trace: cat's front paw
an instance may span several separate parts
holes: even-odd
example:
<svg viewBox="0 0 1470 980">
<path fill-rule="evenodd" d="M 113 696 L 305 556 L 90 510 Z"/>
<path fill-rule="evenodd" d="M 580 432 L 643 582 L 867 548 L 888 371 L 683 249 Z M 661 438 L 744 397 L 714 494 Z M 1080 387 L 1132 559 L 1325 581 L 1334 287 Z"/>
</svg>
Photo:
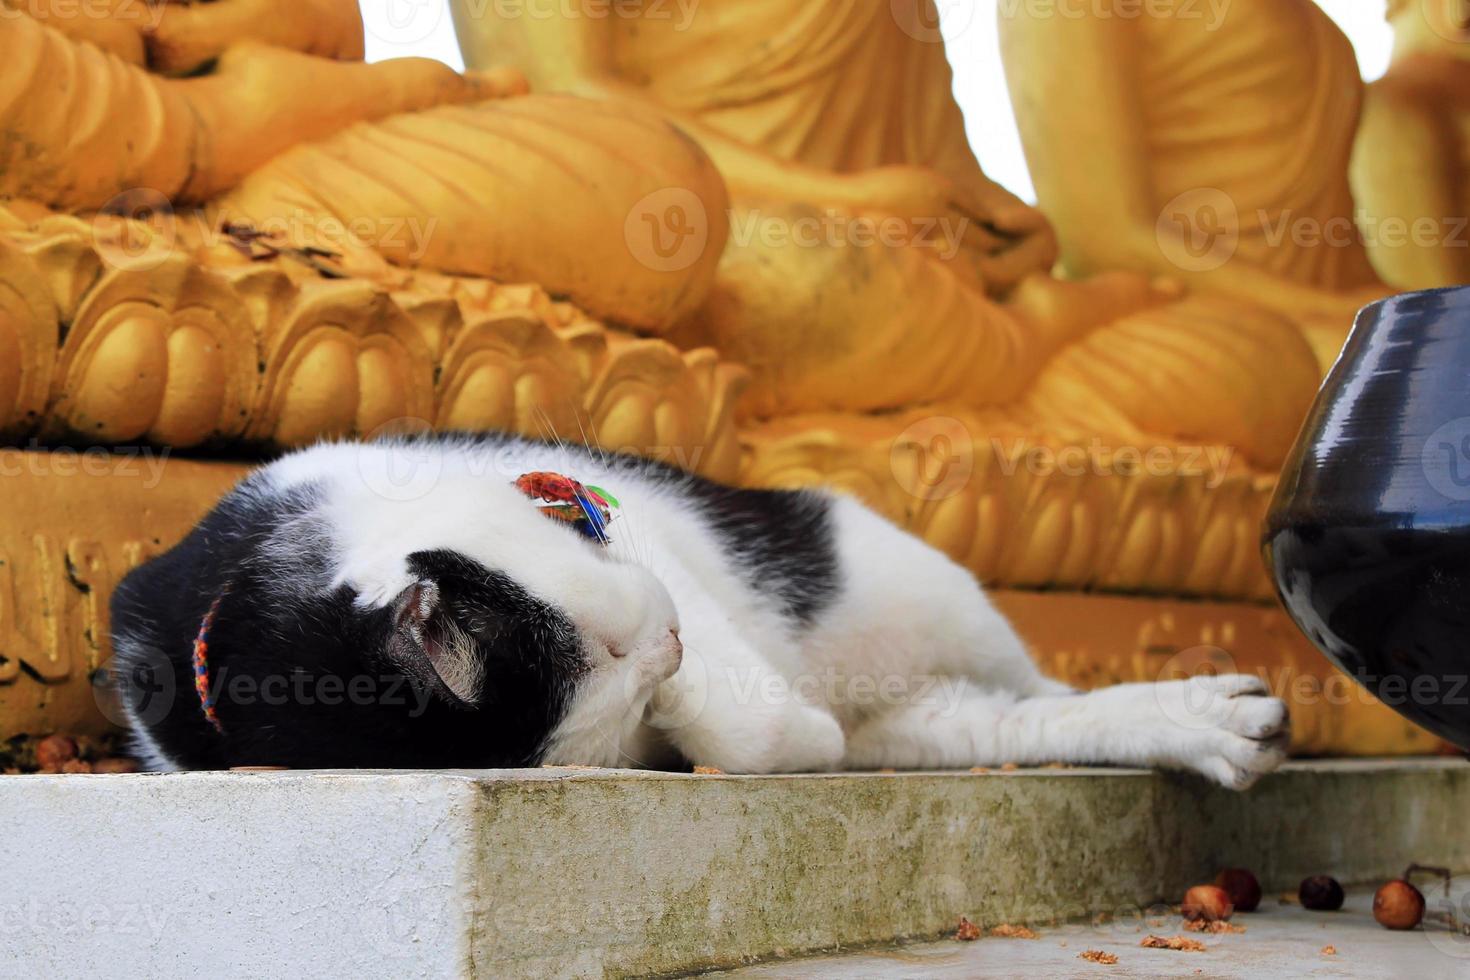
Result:
<svg viewBox="0 0 1470 980">
<path fill-rule="evenodd" d="M 1269 688 L 1260 678 L 1250 675 L 1234 674 L 1217 676 L 1200 676 L 1181 681 L 1161 683 L 1155 686 L 1156 700 L 1170 727 L 1164 736 L 1175 743 L 1166 751 L 1172 764 L 1197 772 L 1230 789 L 1245 790 L 1262 776 L 1278 768 L 1286 758 L 1289 740 L 1289 712 L 1285 702 L 1269 695 Z"/>
</svg>

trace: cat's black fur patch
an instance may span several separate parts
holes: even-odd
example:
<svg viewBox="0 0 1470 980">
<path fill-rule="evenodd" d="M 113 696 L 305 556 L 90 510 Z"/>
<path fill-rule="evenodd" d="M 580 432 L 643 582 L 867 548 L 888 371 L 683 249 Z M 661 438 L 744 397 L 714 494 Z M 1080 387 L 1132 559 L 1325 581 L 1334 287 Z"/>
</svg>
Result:
<svg viewBox="0 0 1470 980">
<path fill-rule="evenodd" d="M 742 568 L 753 588 L 772 597 L 786 614 L 802 625 L 810 624 L 840 591 L 830 499 L 818 493 L 791 491 L 735 489 L 694 477 L 684 485 L 729 548 L 741 557 Z"/>
<path fill-rule="evenodd" d="M 563 715 L 583 660 L 574 628 L 559 612 L 527 594 L 508 578 L 452 551 L 431 551 L 408 556 L 412 571 L 437 583 L 445 607 L 474 638 L 487 664 L 484 687 L 474 711 L 452 702 L 385 654 L 395 626 L 392 608 L 356 609 L 350 588 L 317 589 L 328 556 L 305 528 L 299 547 L 284 555 L 266 549 L 263 531 L 307 514 L 315 496 L 309 490 L 269 497 L 237 489 L 174 549 L 128 574 L 111 601 L 119 695 L 172 762 L 186 769 L 219 769 L 234 766 L 284 766 L 292 768 L 482 768 L 536 765 L 546 738 Z M 223 595 L 208 641 L 210 675 L 223 735 L 207 722 L 195 689 L 191 665 L 194 638 L 212 601 Z"/>
</svg>

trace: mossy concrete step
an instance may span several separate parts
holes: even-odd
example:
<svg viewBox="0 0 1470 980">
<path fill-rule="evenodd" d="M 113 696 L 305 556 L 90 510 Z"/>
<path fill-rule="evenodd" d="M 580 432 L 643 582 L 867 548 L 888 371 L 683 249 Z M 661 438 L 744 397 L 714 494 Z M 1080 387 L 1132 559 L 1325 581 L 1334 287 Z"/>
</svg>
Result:
<svg viewBox="0 0 1470 980">
<path fill-rule="evenodd" d="M 1470 870 L 1470 765 L 1456 759 L 1295 763 L 1242 796 L 1185 777 L 1116 770 L 1039 770 L 1010 773 L 735 777 L 578 770 L 398 773 L 239 773 L 119 776 L 20 776 L 0 778 L 0 821 L 10 842 L 0 907 L 0 962 L 25 964 L 30 975 L 270 975 L 442 977 L 620 976 L 694 971 L 785 955 L 943 934 L 962 913 L 983 924 L 1123 914 L 1172 897 L 1226 865 L 1253 867 L 1269 893 L 1291 888 L 1306 874 L 1328 872 L 1351 884 L 1397 874 L 1411 860 Z"/>
</svg>

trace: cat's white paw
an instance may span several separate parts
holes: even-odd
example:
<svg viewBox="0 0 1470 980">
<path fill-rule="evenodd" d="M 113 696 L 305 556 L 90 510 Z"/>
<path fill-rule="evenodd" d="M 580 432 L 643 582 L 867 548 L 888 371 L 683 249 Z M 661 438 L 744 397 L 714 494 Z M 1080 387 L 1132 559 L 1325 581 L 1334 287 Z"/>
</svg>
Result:
<svg viewBox="0 0 1470 980">
<path fill-rule="evenodd" d="M 1155 685 L 1154 694 L 1166 721 L 1163 763 L 1193 770 L 1231 789 L 1245 790 L 1262 776 L 1276 769 L 1285 760 L 1289 741 L 1289 713 L 1285 702 L 1269 695 L 1268 687 L 1259 677 L 1240 674 L 1198 677 Z"/>
<path fill-rule="evenodd" d="M 830 712 L 816 707 L 803 705 L 788 717 L 781 752 L 784 757 L 781 761 L 780 770 L 790 772 L 831 772 L 840 768 L 846 751 L 846 739 L 840 724 Z"/>
</svg>

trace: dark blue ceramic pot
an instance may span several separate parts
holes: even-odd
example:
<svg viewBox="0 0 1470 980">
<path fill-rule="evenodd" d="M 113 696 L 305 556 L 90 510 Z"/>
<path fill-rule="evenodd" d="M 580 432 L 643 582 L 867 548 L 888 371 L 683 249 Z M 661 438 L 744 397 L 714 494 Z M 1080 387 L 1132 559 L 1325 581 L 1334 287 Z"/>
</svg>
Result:
<svg viewBox="0 0 1470 980">
<path fill-rule="evenodd" d="M 1470 287 L 1405 294 L 1364 308 L 1340 357 L 1323 386 L 1286 463 L 1267 519 L 1264 541 L 1266 559 L 1280 595 L 1296 623 L 1330 659 L 1397 711 L 1463 748 L 1470 748 Z"/>
</svg>

